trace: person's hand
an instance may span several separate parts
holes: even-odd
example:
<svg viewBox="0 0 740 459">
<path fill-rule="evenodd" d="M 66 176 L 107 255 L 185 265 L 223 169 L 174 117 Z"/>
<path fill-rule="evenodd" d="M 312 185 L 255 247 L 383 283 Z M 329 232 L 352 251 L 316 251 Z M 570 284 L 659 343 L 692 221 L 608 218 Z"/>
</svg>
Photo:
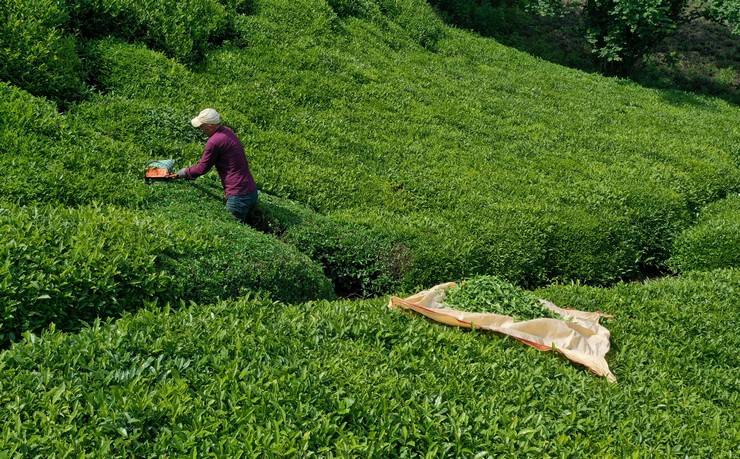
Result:
<svg viewBox="0 0 740 459">
<path fill-rule="evenodd" d="M 187 168 L 182 168 L 175 174 L 177 178 L 186 178 L 186 172 Z"/>
</svg>

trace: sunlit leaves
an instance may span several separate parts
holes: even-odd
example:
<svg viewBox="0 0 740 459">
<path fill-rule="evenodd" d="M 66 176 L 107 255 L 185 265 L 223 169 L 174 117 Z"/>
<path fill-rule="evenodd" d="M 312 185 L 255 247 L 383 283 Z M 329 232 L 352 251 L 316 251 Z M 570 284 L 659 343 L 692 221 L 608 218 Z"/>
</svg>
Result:
<svg viewBox="0 0 740 459">
<path fill-rule="evenodd" d="M 564 306 L 602 310 L 616 316 L 608 323 L 615 346 L 607 357 L 620 382 L 612 385 L 565 360 L 499 336 L 441 326 L 411 315 L 388 311 L 384 300 L 357 302 L 316 302 L 291 306 L 256 298 L 156 312 L 147 310 L 110 324 L 96 324 L 78 334 L 47 333 L 0 354 L 0 450 L 27 456 L 69 453 L 148 456 L 269 454 L 295 456 L 439 456 L 484 457 L 517 454 L 540 456 L 731 456 L 735 447 L 738 363 L 734 350 L 739 343 L 730 324 L 738 320 L 734 299 L 740 284 L 737 271 L 716 271 L 686 278 L 619 286 L 608 290 L 564 285 L 536 292 Z"/>
</svg>

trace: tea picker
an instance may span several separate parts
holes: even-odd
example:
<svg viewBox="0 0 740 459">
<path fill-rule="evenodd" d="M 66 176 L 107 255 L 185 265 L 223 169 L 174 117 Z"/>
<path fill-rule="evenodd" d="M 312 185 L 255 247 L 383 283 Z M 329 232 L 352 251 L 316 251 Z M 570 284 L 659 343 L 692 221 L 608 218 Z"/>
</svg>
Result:
<svg viewBox="0 0 740 459">
<path fill-rule="evenodd" d="M 258 192 L 241 142 L 230 128 L 222 124 L 220 114 L 212 108 L 208 108 L 201 111 L 196 117 L 191 120 L 191 125 L 200 130 L 208 136 L 203 154 L 197 164 L 174 172 L 174 160 L 161 160 L 150 163 L 145 171 L 145 181 L 149 183 L 155 181 L 166 181 L 178 179 L 188 179 L 193 180 L 203 175 L 215 166 L 222 184 L 226 201 L 226 208 L 234 217 L 243 222 L 256 204 L 258 199 Z"/>
</svg>

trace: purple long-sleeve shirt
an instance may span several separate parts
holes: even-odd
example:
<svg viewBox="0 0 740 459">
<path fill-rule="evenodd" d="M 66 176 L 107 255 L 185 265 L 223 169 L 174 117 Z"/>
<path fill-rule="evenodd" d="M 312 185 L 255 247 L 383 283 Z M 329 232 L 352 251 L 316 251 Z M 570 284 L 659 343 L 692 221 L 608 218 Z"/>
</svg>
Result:
<svg viewBox="0 0 740 459">
<path fill-rule="evenodd" d="M 206 143 L 204 153 L 197 164 L 186 169 L 185 173 L 188 178 L 196 178 L 206 173 L 215 165 L 227 197 L 247 194 L 256 190 L 256 185 L 252 176 L 244 150 L 239 140 L 231 129 L 221 125 L 209 138 Z"/>
</svg>

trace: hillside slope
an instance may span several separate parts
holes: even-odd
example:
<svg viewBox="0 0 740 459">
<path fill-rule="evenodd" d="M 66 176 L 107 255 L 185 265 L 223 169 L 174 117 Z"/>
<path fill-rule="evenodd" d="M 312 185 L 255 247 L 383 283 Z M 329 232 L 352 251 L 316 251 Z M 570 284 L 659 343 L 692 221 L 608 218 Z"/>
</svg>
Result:
<svg viewBox="0 0 740 459">
<path fill-rule="evenodd" d="M 442 28 L 438 38 L 424 48 L 388 13 L 366 13 L 367 18 L 338 17 L 323 0 L 292 2 L 263 0 L 256 2 L 252 15 L 238 17 L 234 39 L 206 53 L 205 63 L 190 70 L 141 47 L 107 41 L 94 43 L 87 57 L 94 71 L 91 78 L 105 93 L 73 107 L 67 116 L 80 126 L 125 142 L 127 150 L 194 161 L 199 153 L 199 140 L 187 131 L 187 118 L 205 105 L 217 106 L 245 141 L 262 189 L 294 199 L 337 219 L 363 223 L 388 232 L 411 247 L 413 261 L 402 282 L 411 286 L 479 272 L 497 273 L 531 286 L 556 278 L 606 283 L 662 268 L 675 233 L 689 224 L 698 208 L 740 188 L 738 109 L 716 100 L 644 89 L 626 82 L 589 75 L 547 63 L 470 34 Z M 147 155 L 140 153 L 127 159 L 133 173 Z M 424 19 L 436 25 L 433 15 Z"/>
<path fill-rule="evenodd" d="M 196 30 L 185 27 L 200 10 L 184 10 L 167 19 L 168 0 L 149 10 L 127 2 L 80 2 L 67 3 L 67 17 L 46 25 L 61 34 L 75 32 L 82 76 L 89 86 L 86 97 L 57 115 L 50 105 L 11 86 L 1 86 L 4 110 L 12 115 L 0 121 L 0 149 L 11 164 L 0 171 L 2 199 L 16 204 L 76 206 L 99 202 L 164 216 L 197 234 L 221 233 L 231 222 L 208 197 L 188 186 L 146 187 L 140 171 L 150 159 L 176 158 L 181 166 L 197 160 L 204 141 L 187 123 L 203 106 L 216 106 L 243 140 L 262 191 L 301 203 L 302 228 L 274 235 L 314 258 L 342 295 L 369 295 L 422 286 L 479 273 L 498 274 L 529 288 L 562 279 L 604 284 L 663 272 L 676 234 L 690 226 L 700 208 L 740 189 L 740 110 L 721 101 L 673 92 L 648 90 L 624 81 L 590 75 L 547 63 L 475 35 L 445 27 L 422 0 L 368 0 L 364 2 L 261 0 L 246 2 L 205 2 L 217 19 Z M 241 254 L 238 259 L 274 272 L 263 258 L 270 251 Z M 276 218 L 295 218 L 290 206 L 266 211 Z M 293 223 L 273 221 L 260 229 L 286 228 Z M 80 26 L 86 15 L 94 18 L 101 27 Z M 244 289 L 260 288 L 260 279 L 251 277 Z M 12 24 L 35 24 L 29 17 Z M 200 181 L 213 188 L 213 177 Z"/>
<path fill-rule="evenodd" d="M 738 336 L 731 324 L 738 323 L 737 193 L 740 188 L 740 111 L 719 100 L 655 90 L 558 67 L 466 32 L 446 28 L 423 0 L 64 0 L 16 0 L 0 13 L 0 72 L 0 130 L 0 347 L 17 340 L 0 354 L 0 457 L 243 455 L 390 457 L 394 456 L 669 456 L 734 457 L 738 437 Z M 681 276 L 608 286 L 554 285 L 534 292 L 565 307 L 608 312 L 612 349 L 606 357 L 619 382 L 611 384 L 560 358 L 497 336 L 444 327 L 411 315 L 386 311 L 386 299 L 327 301 L 335 296 L 374 296 L 484 273 L 500 274 L 528 288 L 560 280 L 603 284 L 665 272 L 668 257 Z M 145 186 L 142 171 L 151 159 L 175 158 L 181 167 L 198 159 L 205 141 L 187 122 L 205 106 L 215 106 L 243 140 L 263 194 L 250 228 L 237 223 L 224 211 L 216 174 L 193 181 Z"/>
<path fill-rule="evenodd" d="M 496 272 L 532 286 L 555 277 L 605 283 L 662 265 L 676 230 L 689 223 L 692 211 L 738 187 L 738 109 L 724 103 L 687 97 L 682 101 L 674 93 L 649 91 L 624 82 L 587 75 L 540 61 L 487 40 L 449 29 L 431 52 L 413 44 L 398 45 L 396 30 L 370 21 L 353 19 L 343 23 L 338 34 L 323 30 L 298 41 L 264 40 L 260 27 L 245 27 L 247 49 L 226 49 L 210 54 L 205 74 L 216 88 L 205 92 L 217 103 L 244 116 L 244 129 L 254 133 L 255 162 L 266 165 L 259 172 L 263 183 L 338 218 L 363 221 L 409 238 L 416 258 L 407 280 L 412 285 L 477 272 Z M 256 14 L 269 16 L 267 6 Z"/>
</svg>

